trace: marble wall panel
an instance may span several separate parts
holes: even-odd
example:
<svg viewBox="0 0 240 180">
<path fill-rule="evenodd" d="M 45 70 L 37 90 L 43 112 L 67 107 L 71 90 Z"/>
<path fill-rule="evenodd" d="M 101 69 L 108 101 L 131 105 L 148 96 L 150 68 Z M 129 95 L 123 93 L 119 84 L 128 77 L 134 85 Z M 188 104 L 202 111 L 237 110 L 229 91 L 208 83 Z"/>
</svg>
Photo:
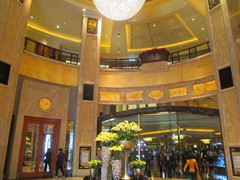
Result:
<svg viewBox="0 0 240 180">
<path fill-rule="evenodd" d="M 14 136 L 12 144 L 12 148 L 13 152 L 10 160 L 9 177 L 11 179 L 15 179 L 17 172 L 18 160 L 19 154 L 21 139 L 22 129 L 23 131 L 24 116 L 30 116 L 47 118 L 58 119 L 61 121 L 60 126 L 59 147 L 62 147 L 64 150 L 66 138 L 67 125 L 69 105 L 69 100 L 70 90 L 66 88 L 57 87 L 57 86 L 48 85 L 37 82 L 30 81 L 28 80 L 24 80 L 22 87 L 17 119 L 16 120 L 16 129 L 14 133 Z M 43 111 L 39 106 L 39 102 L 44 96 L 51 100 L 51 105 L 52 103 L 51 109 L 47 111 Z"/>
</svg>

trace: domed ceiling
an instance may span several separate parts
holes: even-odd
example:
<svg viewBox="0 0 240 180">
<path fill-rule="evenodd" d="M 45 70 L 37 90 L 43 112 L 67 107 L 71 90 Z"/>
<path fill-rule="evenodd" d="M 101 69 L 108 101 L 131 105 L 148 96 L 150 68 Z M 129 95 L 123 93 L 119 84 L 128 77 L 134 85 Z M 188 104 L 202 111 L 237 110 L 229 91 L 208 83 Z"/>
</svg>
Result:
<svg viewBox="0 0 240 180">
<path fill-rule="evenodd" d="M 78 53 L 81 49 L 82 19 L 84 14 L 91 17 L 103 17 L 103 23 L 101 41 L 101 57 L 126 58 L 137 57 L 140 52 L 156 47 L 165 47 L 171 52 L 181 50 L 208 41 L 206 9 L 205 1 L 201 0 L 147 0 L 139 13 L 130 19 L 123 21 L 113 21 L 102 16 L 97 10 L 91 0 L 33 0 L 30 11 L 27 31 L 26 36 L 44 44 L 60 49 Z"/>
</svg>

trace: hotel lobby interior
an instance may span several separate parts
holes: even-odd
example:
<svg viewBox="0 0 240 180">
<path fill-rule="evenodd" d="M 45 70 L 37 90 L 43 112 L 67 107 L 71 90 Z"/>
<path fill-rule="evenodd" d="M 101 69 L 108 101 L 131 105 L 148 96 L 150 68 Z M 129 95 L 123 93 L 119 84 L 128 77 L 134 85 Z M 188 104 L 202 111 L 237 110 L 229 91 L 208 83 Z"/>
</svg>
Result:
<svg viewBox="0 0 240 180">
<path fill-rule="evenodd" d="M 125 1 L 111 0 L 5 0 L 1 2 L 0 23 L 0 110 L 1 114 L 0 127 L 0 180 L 31 179 L 46 179 L 87 180 L 90 176 L 89 160 L 104 159 L 103 144 L 96 141 L 96 137 L 102 132 L 113 132 L 114 127 L 126 121 L 135 123 L 142 130 L 133 134 L 136 141 L 133 147 L 123 149 L 121 172 L 119 178 L 115 178 L 113 164 L 103 165 L 96 179 L 106 180 L 111 179 L 138 179 L 129 163 L 139 158 L 146 162 L 142 179 L 188 179 L 188 173 L 183 170 L 190 153 L 196 159 L 201 179 L 236 180 L 240 178 L 240 140 L 239 136 L 240 118 L 240 0 L 131 0 Z M 59 148 L 62 148 L 65 155 L 63 164 L 65 175 L 59 171 L 56 178 L 56 162 Z M 46 151 L 51 148 L 50 166 L 46 166 Z"/>
</svg>

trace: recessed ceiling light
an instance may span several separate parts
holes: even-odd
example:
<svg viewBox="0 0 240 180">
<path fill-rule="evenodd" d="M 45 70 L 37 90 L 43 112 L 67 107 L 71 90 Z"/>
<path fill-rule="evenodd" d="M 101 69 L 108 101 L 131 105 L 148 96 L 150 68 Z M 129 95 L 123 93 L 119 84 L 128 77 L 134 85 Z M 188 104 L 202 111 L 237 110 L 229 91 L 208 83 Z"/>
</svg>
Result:
<svg viewBox="0 0 240 180">
<path fill-rule="evenodd" d="M 29 17 L 32 19 L 35 17 L 31 16 Z"/>
<path fill-rule="evenodd" d="M 85 12 L 87 10 L 84 8 L 81 10 Z"/>
<path fill-rule="evenodd" d="M 204 27 L 202 27 L 201 30 L 204 30 Z"/>
<path fill-rule="evenodd" d="M 195 18 L 192 18 L 192 21 L 195 21 Z"/>
<path fill-rule="evenodd" d="M 60 26 L 59 25 L 56 26 L 59 30 Z"/>
<path fill-rule="evenodd" d="M 156 27 L 155 23 L 154 25 L 153 23 L 153 27 Z"/>
<path fill-rule="evenodd" d="M 63 24 L 66 25 L 65 21 Z"/>
</svg>

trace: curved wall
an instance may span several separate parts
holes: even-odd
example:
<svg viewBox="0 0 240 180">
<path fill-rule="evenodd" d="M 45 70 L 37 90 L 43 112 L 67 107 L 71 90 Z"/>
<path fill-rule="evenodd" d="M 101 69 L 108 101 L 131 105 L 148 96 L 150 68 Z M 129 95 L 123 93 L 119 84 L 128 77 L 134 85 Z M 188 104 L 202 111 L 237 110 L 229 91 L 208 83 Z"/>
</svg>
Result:
<svg viewBox="0 0 240 180">
<path fill-rule="evenodd" d="M 167 67 L 162 69 L 160 66 L 157 70 L 155 67 L 157 63 L 150 63 L 153 65 L 149 65 L 147 70 L 141 69 L 143 70 L 128 70 L 130 71 L 122 70 L 104 70 L 100 71 L 99 83 L 99 87 L 104 88 L 117 88 L 140 87 L 153 86 L 157 85 L 172 84 L 191 81 L 197 79 L 210 76 L 213 76 L 213 68 L 211 60 L 210 54 L 205 54 L 207 55 L 200 56 L 191 60 L 188 60 L 183 62 L 170 65 L 167 65 Z"/>
<path fill-rule="evenodd" d="M 99 75 L 99 104 L 139 104 L 158 103 L 178 101 L 216 95 L 216 81 L 214 79 L 211 53 L 189 60 L 175 64 L 168 65 L 166 62 L 152 63 L 143 64 L 142 69 L 121 70 L 113 69 L 100 70 Z M 78 81 L 79 67 L 75 65 L 71 65 L 55 61 L 24 51 L 21 58 L 19 72 L 22 75 L 36 79 L 52 83 L 76 87 L 78 86 Z"/>
<path fill-rule="evenodd" d="M 77 86 L 78 82 L 78 66 L 59 62 L 31 53 L 27 51 L 23 50 L 23 52 L 20 59 L 19 70 L 19 74 L 36 79 L 40 80 L 57 84 L 65 85 L 70 86 Z"/>
</svg>

